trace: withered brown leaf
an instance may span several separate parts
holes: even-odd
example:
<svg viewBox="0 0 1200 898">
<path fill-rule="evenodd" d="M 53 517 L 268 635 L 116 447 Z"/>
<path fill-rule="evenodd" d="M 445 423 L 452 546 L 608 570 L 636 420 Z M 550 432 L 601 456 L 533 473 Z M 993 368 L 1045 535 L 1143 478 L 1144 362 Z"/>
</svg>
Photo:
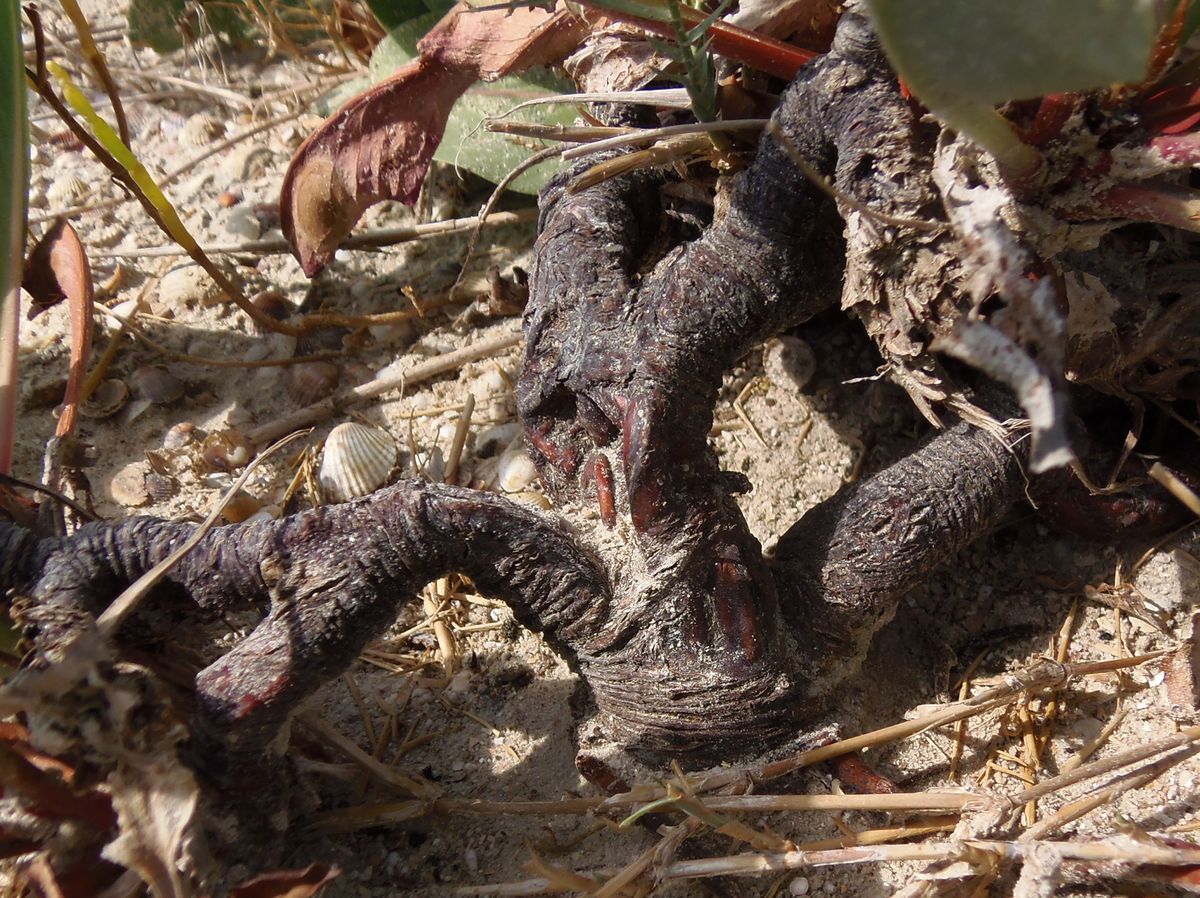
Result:
<svg viewBox="0 0 1200 898">
<path fill-rule="evenodd" d="M 339 875 L 340 871 L 337 867 L 329 867 L 319 864 L 313 864 L 303 869 L 274 871 L 256 876 L 235 887 L 231 893 L 232 898 L 309 898 L 321 890 L 323 886 Z"/>
<path fill-rule="evenodd" d="M 23 287 L 34 299 L 27 317 L 31 319 L 66 298 L 70 302 L 71 344 L 70 368 L 63 409 L 56 428 L 56 436 L 62 437 L 73 432 L 81 385 L 85 374 L 92 341 L 94 287 L 90 267 L 85 250 L 75 230 L 65 219 L 59 219 L 40 240 L 31 253 L 23 274 Z"/>
<path fill-rule="evenodd" d="M 281 227 L 306 273 L 311 277 L 327 265 L 337 247 L 367 208 L 387 198 L 414 204 L 454 103 L 475 81 L 494 79 L 561 58 L 580 41 L 583 25 L 570 14 L 539 9 L 472 9 L 463 1 L 450 11 L 418 45 L 419 57 L 386 80 L 351 99 L 304 142 L 294 156 L 281 186 Z"/>
</svg>

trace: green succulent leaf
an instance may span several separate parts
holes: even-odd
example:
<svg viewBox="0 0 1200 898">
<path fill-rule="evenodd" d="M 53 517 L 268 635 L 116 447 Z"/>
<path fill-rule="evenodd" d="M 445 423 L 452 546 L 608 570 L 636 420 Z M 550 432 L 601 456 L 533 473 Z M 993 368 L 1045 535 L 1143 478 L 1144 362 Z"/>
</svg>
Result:
<svg viewBox="0 0 1200 898">
<path fill-rule="evenodd" d="M 1093 89 L 1119 83 L 1136 83 L 1144 78 L 1158 26 L 1153 0 L 1012 0 L 1002 3 L 971 0 L 868 0 L 868 5 L 889 58 L 922 101 L 933 107 L 944 104 L 992 105 L 1011 100 L 1035 98 L 1050 93 Z"/>
<path fill-rule="evenodd" d="M 506 136 L 482 130 L 483 119 L 504 114 L 523 100 L 555 93 L 569 93 L 574 90 L 569 81 L 543 70 L 533 70 L 521 76 L 510 76 L 473 86 L 456 103 L 447 123 L 443 138 L 433 157 L 438 161 L 458 166 L 493 182 L 498 182 L 540 148 L 521 144 Z M 417 0 L 426 9 L 422 14 L 393 28 L 374 50 L 368 67 L 372 81 L 379 82 L 416 57 L 417 43 L 450 8 L 452 4 L 439 0 Z M 570 126 L 576 117 L 575 107 L 568 105 L 535 106 L 522 112 L 521 120 Z M 558 167 L 552 160 L 519 176 L 509 188 L 518 192 L 535 194 Z"/>
<path fill-rule="evenodd" d="M 532 148 L 503 135 L 485 131 L 480 126 L 485 118 L 502 115 L 521 101 L 553 93 L 571 93 L 574 87 L 568 82 L 547 72 L 534 72 L 521 76 L 508 76 L 493 82 L 477 84 L 458 101 L 448 121 L 443 140 L 434 155 L 434 159 L 466 169 L 492 182 L 498 182 L 541 147 Z M 575 107 L 570 105 L 534 106 L 522 112 L 522 120 L 551 124 L 572 125 L 576 116 Z M 517 177 L 509 187 L 518 192 L 535 194 L 560 166 L 554 161 L 549 161 Z"/>
<path fill-rule="evenodd" d="M 432 12 L 438 12 L 439 16 L 449 10 L 454 3 L 443 0 L 367 0 L 366 4 L 383 27 L 390 32 L 394 32 L 413 20 Z"/>
<path fill-rule="evenodd" d="M 1009 124 L 994 111 L 995 104 L 1049 94 L 1100 88 L 1119 83 L 1136 83 L 1145 78 L 1158 23 L 1154 0 L 1015 0 L 999 4 L 974 0 L 866 0 L 887 55 L 917 97 L 948 125 L 962 132 L 995 155 L 1003 168 L 1019 177 L 1031 176 L 1040 166 L 1040 154 L 1020 141 Z"/>
</svg>

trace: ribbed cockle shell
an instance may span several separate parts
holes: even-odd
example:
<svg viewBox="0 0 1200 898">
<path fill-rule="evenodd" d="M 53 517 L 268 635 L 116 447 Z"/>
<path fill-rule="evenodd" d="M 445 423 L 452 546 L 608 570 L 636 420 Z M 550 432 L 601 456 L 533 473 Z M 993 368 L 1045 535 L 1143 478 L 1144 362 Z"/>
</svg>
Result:
<svg viewBox="0 0 1200 898">
<path fill-rule="evenodd" d="M 391 436 L 378 428 L 349 421 L 335 427 L 327 437 L 317 478 L 328 499 L 335 502 L 345 501 L 369 494 L 386 482 L 397 458 L 397 447 Z"/>
</svg>

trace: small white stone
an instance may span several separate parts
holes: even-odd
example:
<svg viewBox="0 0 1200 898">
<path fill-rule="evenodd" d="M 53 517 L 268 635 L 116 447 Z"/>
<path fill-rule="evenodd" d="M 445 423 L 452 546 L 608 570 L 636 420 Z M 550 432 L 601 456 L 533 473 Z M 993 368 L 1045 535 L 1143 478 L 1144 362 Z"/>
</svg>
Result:
<svg viewBox="0 0 1200 898">
<path fill-rule="evenodd" d="M 537 482 L 538 476 L 537 469 L 532 461 L 524 451 L 518 450 L 505 453 L 500 459 L 497 470 L 497 485 L 501 491 L 508 493 L 514 493 L 526 491 Z"/>
<path fill-rule="evenodd" d="M 463 853 L 463 863 L 468 872 L 473 874 L 478 873 L 479 865 L 477 852 L 473 848 L 467 847 Z"/>
<path fill-rule="evenodd" d="M 477 402 L 484 402 L 501 398 L 511 392 L 511 387 L 499 370 L 493 367 L 485 371 L 470 384 L 470 391 Z"/>
<path fill-rule="evenodd" d="M 236 206 L 226 211 L 223 227 L 225 232 L 232 237 L 247 240 L 257 240 L 261 233 L 261 224 L 253 210 L 243 206 Z"/>
<path fill-rule="evenodd" d="M 109 483 L 109 494 L 116 503 L 128 507 L 140 506 L 148 500 L 149 495 L 145 485 L 145 477 L 149 470 L 147 462 L 133 462 L 120 469 L 112 478 Z"/>
<path fill-rule="evenodd" d="M 803 877 L 796 877 L 788 884 L 788 891 L 791 896 L 802 896 L 808 894 L 810 887 L 809 881 Z"/>
<path fill-rule="evenodd" d="M 204 270 L 197 265 L 185 264 L 176 267 L 166 273 L 161 280 L 158 287 L 158 298 L 160 303 L 167 308 L 191 307 L 196 305 L 216 302 L 224 293 Z"/>
<path fill-rule="evenodd" d="M 769 339 L 764 346 L 763 364 L 765 374 L 773 384 L 801 389 L 810 382 L 816 371 L 816 359 L 811 347 L 804 341 L 796 337 L 784 336 Z"/>
</svg>

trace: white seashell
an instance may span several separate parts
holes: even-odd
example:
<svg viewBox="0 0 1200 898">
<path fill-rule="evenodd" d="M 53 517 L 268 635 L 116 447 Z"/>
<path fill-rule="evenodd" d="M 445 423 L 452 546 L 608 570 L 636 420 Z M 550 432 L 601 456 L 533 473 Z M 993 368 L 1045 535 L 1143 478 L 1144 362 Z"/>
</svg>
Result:
<svg viewBox="0 0 1200 898">
<path fill-rule="evenodd" d="M 116 378 L 105 380 L 98 385 L 86 402 L 81 405 L 79 411 L 85 417 L 99 419 L 109 417 L 124 407 L 128 398 L 128 388 L 124 382 Z"/>
<path fill-rule="evenodd" d="M 46 192 L 46 198 L 54 205 L 68 203 L 88 193 L 91 189 L 87 182 L 75 174 L 64 174 L 52 182 Z"/>
<path fill-rule="evenodd" d="M 549 499 L 542 493 L 534 490 L 528 490 L 509 494 L 508 497 L 519 503 L 536 507 L 546 510 L 550 510 L 552 506 Z"/>
<path fill-rule="evenodd" d="M 170 309 L 189 308 L 201 304 L 215 303 L 224 294 L 208 273 L 197 265 L 187 264 L 173 268 L 162 277 L 158 287 L 158 298 L 161 305 Z"/>
<path fill-rule="evenodd" d="M 145 482 L 149 467 L 146 462 L 134 462 L 127 465 L 115 473 L 109 482 L 109 493 L 114 502 L 127 507 L 139 506 L 145 504 L 150 497 Z"/>
<path fill-rule="evenodd" d="M 190 117 L 180 130 L 178 136 L 181 143 L 196 146 L 204 146 L 212 142 L 217 138 L 225 134 L 225 125 L 221 120 L 206 114 L 201 114 Z"/>
<path fill-rule="evenodd" d="M 123 320 L 127 320 L 135 316 L 139 309 L 139 299 L 131 299 L 120 302 L 109 309 L 114 315 Z"/>
<path fill-rule="evenodd" d="M 816 360 L 812 349 L 804 340 L 790 335 L 769 339 L 764 346 L 763 360 L 765 373 L 772 383 L 782 386 L 791 386 L 797 389 L 805 387 L 816 373 Z"/>
<path fill-rule="evenodd" d="M 377 428 L 349 421 L 335 427 L 327 437 L 318 474 L 318 479 L 328 498 L 336 502 L 345 501 L 371 493 L 385 482 L 395 465 L 397 457 L 396 444 L 390 435 Z"/>
<path fill-rule="evenodd" d="M 500 459 L 497 468 L 497 485 L 502 492 L 509 493 L 524 492 L 537 483 L 538 477 L 535 465 L 525 452 L 520 450 L 505 453 Z"/>
</svg>

